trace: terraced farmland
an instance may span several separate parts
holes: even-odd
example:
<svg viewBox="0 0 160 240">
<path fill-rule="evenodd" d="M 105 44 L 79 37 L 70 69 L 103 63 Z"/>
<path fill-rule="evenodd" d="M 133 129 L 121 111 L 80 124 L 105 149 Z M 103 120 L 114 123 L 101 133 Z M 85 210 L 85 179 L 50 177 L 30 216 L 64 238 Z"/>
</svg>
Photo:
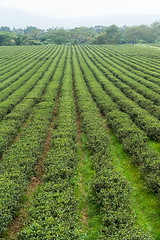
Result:
<svg viewBox="0 0 160 240">
<path fill-rule="evenodd" d="M 92 240 L 101 239 L 133 239 L 137 240 L 146 239 L 160 239 L 160 98 L 160 54 L 159 49 L 136 46 L 115 46 L 99 45 L 69 46 L 48 45 L 44 46 L 10 47 L 0 47 L 0 193 L 0 239 L 51 239 L 88 239 Z"/>
</svg>

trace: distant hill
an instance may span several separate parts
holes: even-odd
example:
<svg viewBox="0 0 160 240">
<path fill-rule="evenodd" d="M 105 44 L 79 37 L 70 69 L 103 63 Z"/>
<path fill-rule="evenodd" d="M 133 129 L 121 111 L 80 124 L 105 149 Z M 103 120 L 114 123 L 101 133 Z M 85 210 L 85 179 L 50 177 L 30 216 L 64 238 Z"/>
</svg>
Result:
<svg viewBox="0 0 160 240">
<path fill-rule="evenodd" d="M 160 19 L 160 15 L 156 15 L 130 14 L 119 15 L 121 14 L 115 15 L 108 15 L 96 17 L 81 18 L 61 19 L 42 16 L 32 13 L 19 10 L 12 8 L 0 8 L 0 26 L 7 26 L 11 28 L 15 27 L 20 28 L 18 27 L 24 28 L 28 26 L 34 26 L 38 28 L 45 29 L 53 27 L 75 28 L 76 27 L 85 26 L 87 27 L 99 25 L 109 26 L 112 24 L 114 24 L 118 26 L 122 26 L 124 25 L 131 26 L 135 25 L 146 24 L 148 25 L 152 23 L 157 20 L 159 21 Z"/>
</svg>

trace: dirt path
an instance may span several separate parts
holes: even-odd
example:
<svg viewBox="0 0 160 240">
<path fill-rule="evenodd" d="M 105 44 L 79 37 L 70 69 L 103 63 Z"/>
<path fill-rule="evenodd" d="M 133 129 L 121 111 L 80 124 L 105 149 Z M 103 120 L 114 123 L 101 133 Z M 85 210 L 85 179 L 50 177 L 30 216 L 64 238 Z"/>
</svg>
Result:
<svg viewBox="0 0 160 240">
<path fill-rule="evenodd" d="M 83 199 L 82 198 L 83 203 L 83 207 L 80 211 L 81 221 L 82 226 L 86 231 L 89 228 L 88 223 L 88 204 L 86 199 L 87 195 L 87 192 L 85 191 L 84 182 L 85 181 L 84 178 L 82 170 L 83 170 L 84 164 L 84 160 L 85 154 L 82 147 L 82 141 L 81 136 L 82 138 L 81 125 L 80 117 L 79 113 L 78 106 L 76 98 L 76 93 L 75 89 L 74 76 L 72 76 L 73 80 L 73 88 L 75 103 L 76 107 L 77 125 L 77 139 L 79 148 L 81 152 L 81 158 L 79 164 L 79 174 L 78 172 L 79 180 L 78 184 L 80 187 L 80 194 Z"/>
<path fill-rule="evenodd" d="M 34 193 L 40 184 L 42 184 L 41 180 L 44 173 L 43 159 L 45 158 L 50 148 L 50 144 L 52 136 L 52 131 L 54 128 L 55 122 L 56 122 L 58 107 L 59 98 L 60 94 L 60 90 L 59 90 L 56 101 L 56 104 L 53 117 L 53 121 L 50 124 L 47 136 L 45 142 L 43 146 L 43 155 L 38 159 L 36 167 L 35 166 L 36 172 L 36 176 L 33 176 L 30 181 L 28 188 L 25 194 L 24 198 L 27 199 L 24 204 L 22 208 L 19 211 L 19 216 L 14 219 L 10 224 L 8 228 L 7 240 L 12 240 L 16 239 L 17 233 L 20 232 L 23 227 L 23 224 L 26 219 L 27 219 L 28 215 L 28 213 L 26 209 L 29 204 L 30 201 L 33 196 Z"/>
</svg>

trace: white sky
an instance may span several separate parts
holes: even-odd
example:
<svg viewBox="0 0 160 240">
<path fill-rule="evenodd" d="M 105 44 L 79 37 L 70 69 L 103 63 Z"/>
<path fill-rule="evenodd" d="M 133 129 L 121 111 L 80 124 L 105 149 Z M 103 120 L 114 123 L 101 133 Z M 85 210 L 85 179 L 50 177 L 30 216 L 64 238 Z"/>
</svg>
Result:
<svg viewBox="0 0 160 240">
<path fill-rule="evenodd" d="M 160 0 L 103 0 L 78 0 L 80 1 L 72 0 L 17 0 L 0 0 L 0 7 L 6 7 L 15 8 L 28 11 L 42 15 L 50 17 L 66 18 L 79 17 L 89 17 L 112 14 L 125 14 L 129 13 L 152 14 L 160 14 Z"/>
</svg>

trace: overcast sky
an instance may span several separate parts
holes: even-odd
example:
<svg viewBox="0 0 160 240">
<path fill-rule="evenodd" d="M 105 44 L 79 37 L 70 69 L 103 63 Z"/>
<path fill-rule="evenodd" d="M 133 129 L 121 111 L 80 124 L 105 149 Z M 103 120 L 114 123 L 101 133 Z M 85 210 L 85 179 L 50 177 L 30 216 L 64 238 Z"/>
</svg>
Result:
<svg viewBox="0 0 160 240">
<path fill-rule="evenodd" d="M 103 15 L 114 14 L 139 13 L 142 14 L 160 14 L 160 0 L 131 0 L 133 1 L 125 0 L 81 0 L 77 1 L 73 0 L 42 0 L 44 1 L 38 0 L 0 0 L 0 7 L 6 7 L 15 8 L 28 11 L 42 15 L 50 17 L 66 18 L 83 17 L 90 17 Z"/>
</svg>

